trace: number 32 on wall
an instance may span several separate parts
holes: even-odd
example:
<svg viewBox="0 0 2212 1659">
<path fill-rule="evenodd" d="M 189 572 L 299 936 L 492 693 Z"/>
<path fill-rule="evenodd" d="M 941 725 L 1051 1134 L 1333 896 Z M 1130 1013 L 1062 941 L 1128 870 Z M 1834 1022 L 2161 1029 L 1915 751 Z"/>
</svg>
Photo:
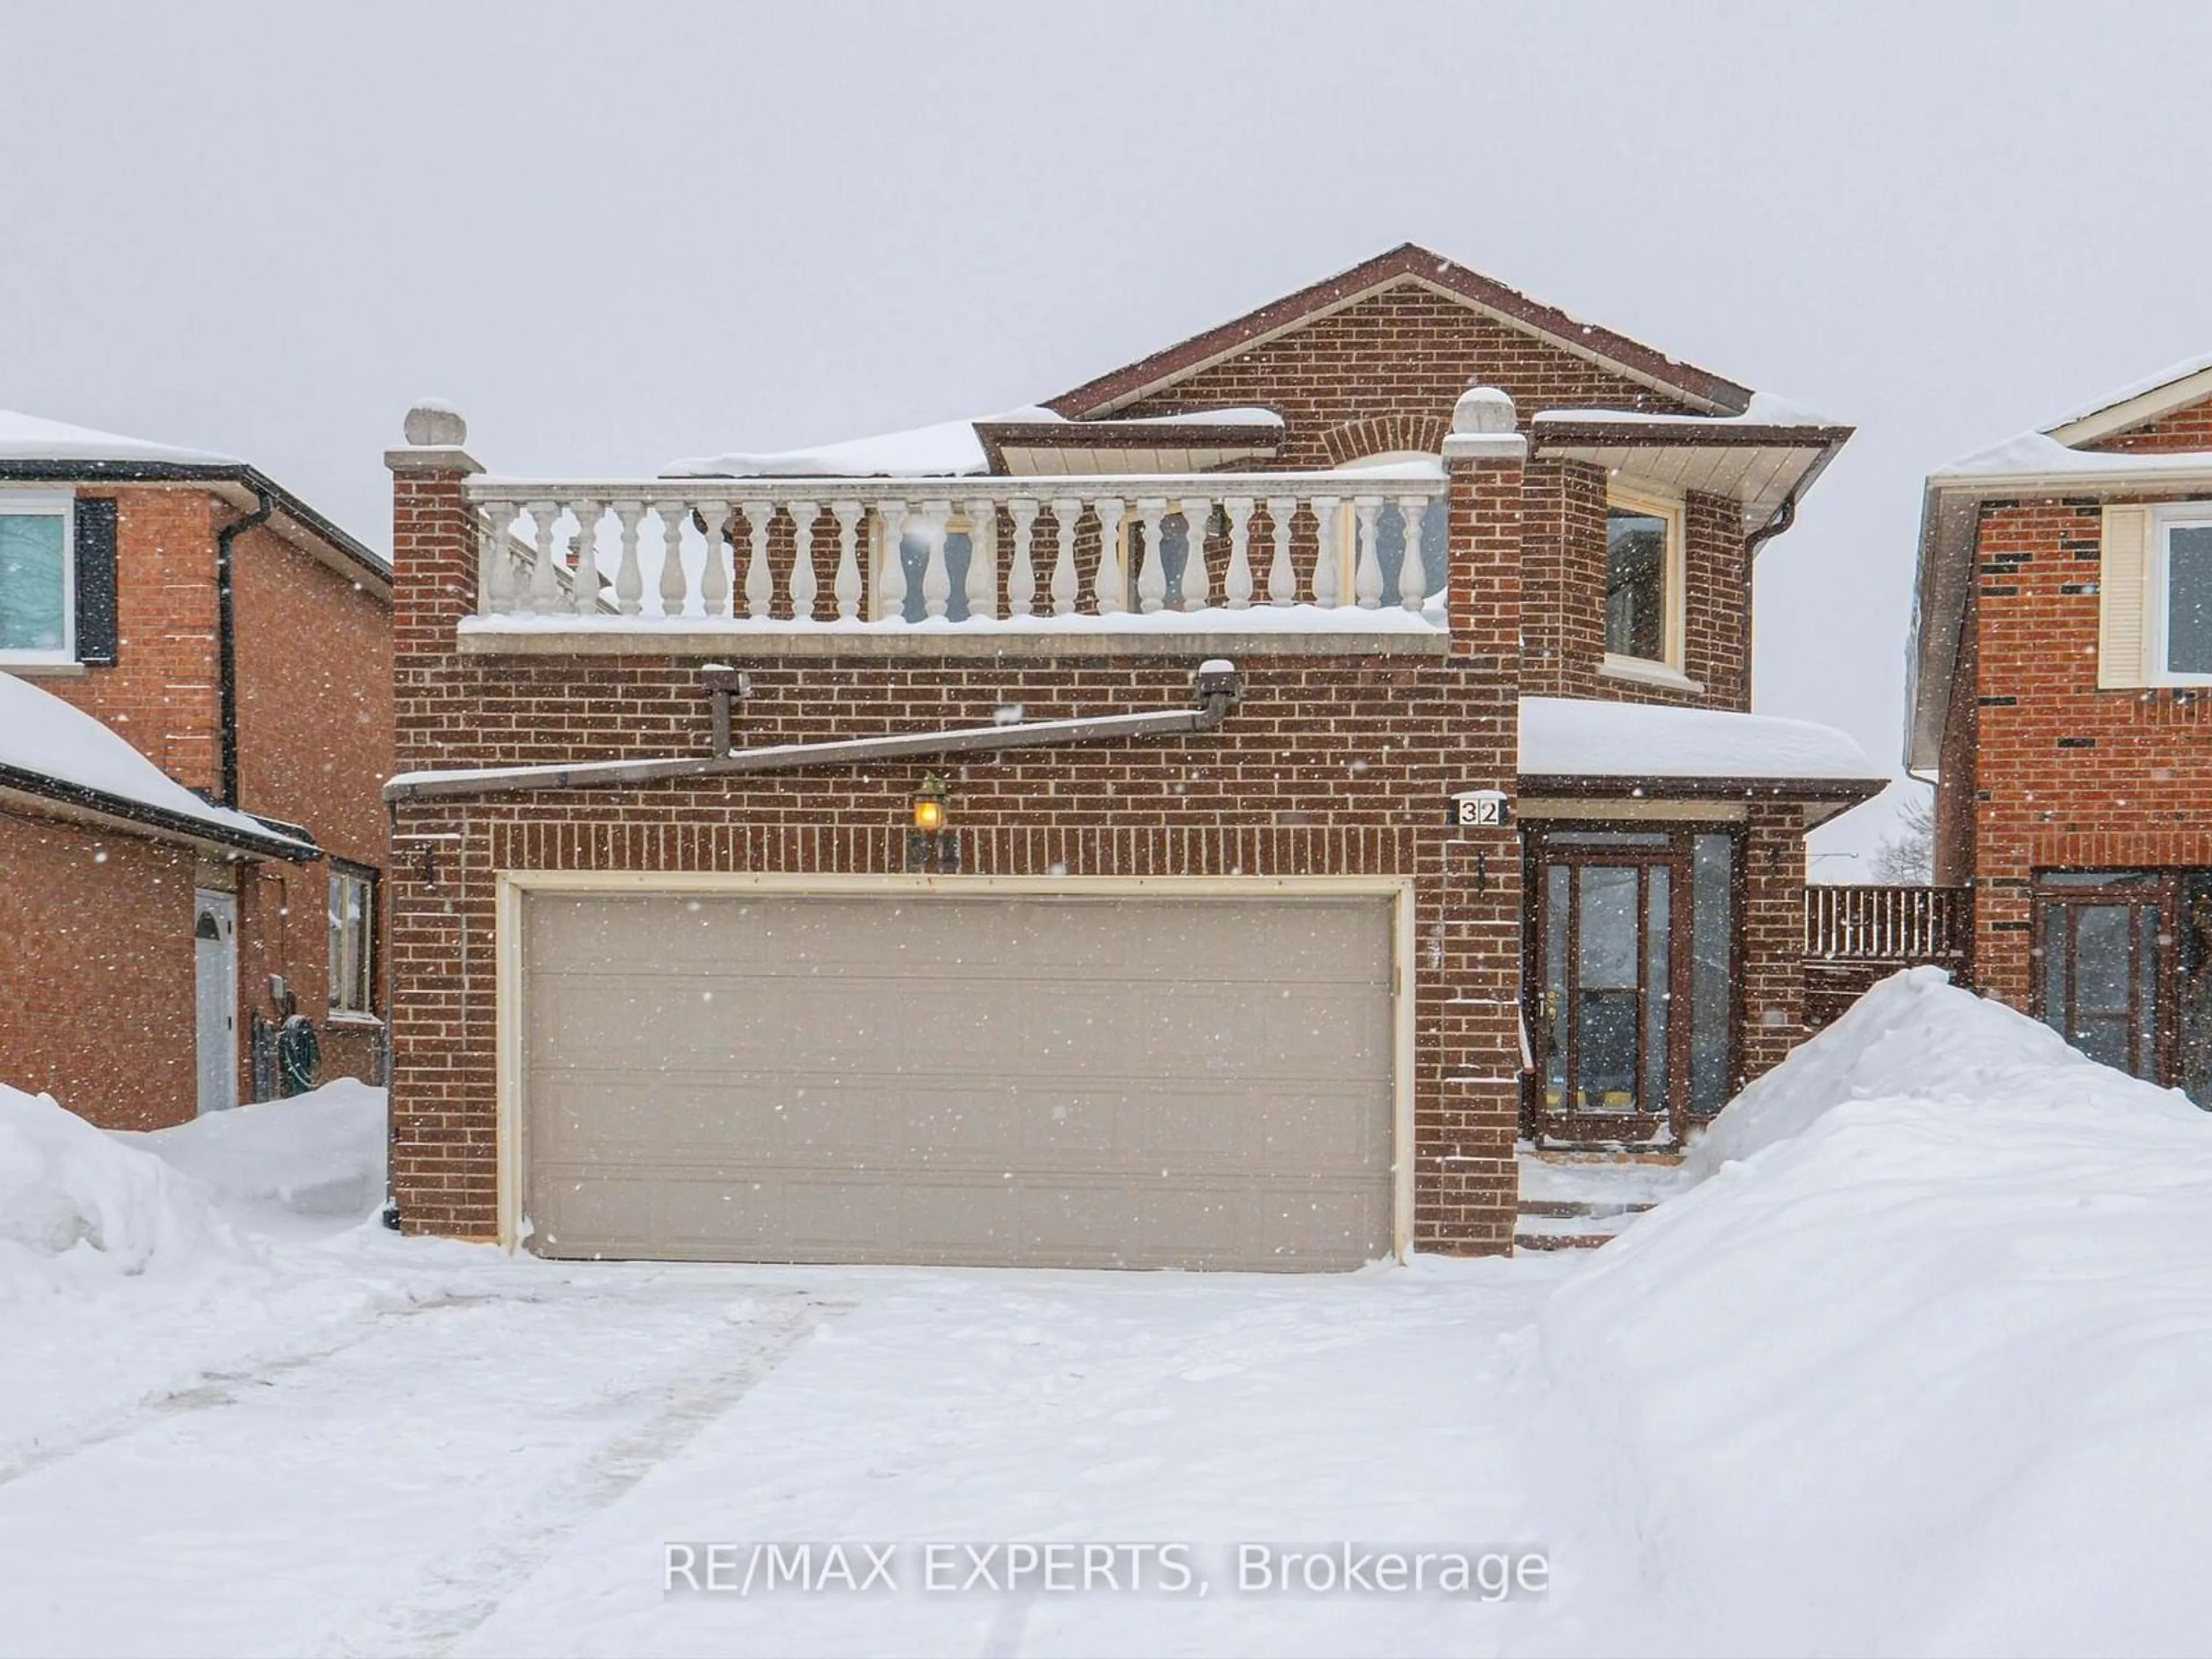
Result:
<svg viewBox="0 0 2212 1659">
<path fill-rule="evenodd" d="M 1510 823 L 1510 807 L 1506 794 L 1492 788 L 1456 793 L 1450 797 L 1451 809 L 1448 821 L 1457 828 L 1504 828 Z"/>
</svg>

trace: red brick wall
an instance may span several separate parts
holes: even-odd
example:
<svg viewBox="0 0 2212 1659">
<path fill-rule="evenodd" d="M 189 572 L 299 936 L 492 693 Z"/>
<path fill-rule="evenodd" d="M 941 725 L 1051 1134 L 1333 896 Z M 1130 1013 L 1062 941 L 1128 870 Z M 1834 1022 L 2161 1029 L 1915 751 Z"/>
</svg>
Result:
<svg viewBox="0 0 2212 1659">
<path fill-rule="evenodd" d="M 2026 499 L 1984 506 L 1977 542 L 1974 779 L 1975 931 L 1972 968 L 1978 988 L 2024 1010 L 2031 1006 L 2032 872 L 2039 867 L 2212 865 L 2212 699 L 2186 689 L 2097 689 L 2101 502 Z"/>
<path fill-rule="evenodd" d="M 1528 530 L 1522 565 L 1528 595 L 1523 620 L 1522 690 L 1534 695 L 1748 709 L 1750 586 L 1739 509 L 1733 502 L 1699 493 L 1689 494 L 1685 505 L 1685 673 L 1705 687 L 1699 693 L 1601 673 L 1605 650 L 1604 595 L 1607 568 L 1606 483 L 1603 470 L 1594 464 L 1540 459 L 1528 464 L 1525 514 Z"/>
<path fill-rule="evenodd" d="M 210 793 L 218 785 L 216 562 L 215 528 L 230 510 L 199 487 L 103 486 L 77 486 L 79 494 L 117 500 L 118 661 L 76 677 L 41 676 L 37 682 L 43 689 L 99 717 L 179 782 Z"/>
<path fill-rule="evenodd" d="M 32 1092 L 46 1092 L 102 1127 L 139 1129 L 165 1127 L 192 1117 L 197 1107 L 193 859 L 155 842 L 0 811 L 0 1081 Z"/>
<path fill-rule="evenodd" d="M 1157 416 L 1208 408 L 1263 405 L 1281 412 L 1288 422 L 1287 445 L 1277 465 L 1314 470 L 1396 447 L 1435 451 L 1457 398 L 1474 384 L 1495 386 L 1512 397 L 1523 421 L 1544 408 L 1597 407 L 1693 413 L 1687 404 L 1424 288 L 1407 283 L 1376 294 L 1270 342 L 1256 345 L 1114 411 L 1119 417 Z"/>
<path fill-rule="evenodd" d="M 1743 903 L 1741 1073 L 1747 1079 L 1758 1077 L 1780 1062 L 1805 1035 L 1803 949 L 1805 929 L 1803 810 L 1801 806 L 1751 802 L 1742 848 Z"/>
<path fill-rule="evenodd" d="M 331 854 L 380 871 L 387 862 L 388 820 L 380 792 L 393 769 L 390 625 L 387 602 L 264 528 L 242 534 L 234 545 L 234 602 L 235 613 L 240 803 L 246 809 L 307 824 Z M 325 1077 L 372 1075 L 377 1030 L 372 1024 L 328 1019 L 327 866 L 319 863 L 303 866 L 259 866 L 248 880 L 241 905 L 241 957 L 246 1005 L 273 1018 L 267 975 L 281 973 L 297 996 L 299 1010 L 319 1025 Z"/>
<path fill-rule="evenodd" d="M 240 805 L 305 826 L 333 854 L 377 868 L 385 863 L 388 823 L 380 798 L 392 750 L 388 604 L 265 527 L 236 538 L 233 583 L 237 649 Z M 220 788 L 216 532 L 240 513 L 200 485 L 83 485 L 77 493 L 117 500 L 118 661 L 76 674 L 36 676 L 40 687 L 102 720 L 179 782 L 213 796 Z M 299 994 L 301 1011 L 321 1024 L 327 1015 L 326 866 L 248 866 L 241 878 L 238 932 L 244 1007 L 273 1017 L 268 975 L 280 973 Z M 324 1028 L 325 1076 L 368 1075 L 373 1061 L 373 1028 Z M 249 1097 L 251 1063 L 240 1018 L 240 1098 Z M 191 915 L 179 921 L 190 1014 Z M 192 1073 L 192 1033 L 188 1018 L 181 1063 Z M 0 1042 L 15 1022 L 0 1010 Z"/>
<path fill-rule="evenodd" d="M 2113 453 L 2174 453 L 2212 451 L 2212 398 L 2172 411 L 2168 414 L 2083 446 L 2086 449 Z"/>
</svg>

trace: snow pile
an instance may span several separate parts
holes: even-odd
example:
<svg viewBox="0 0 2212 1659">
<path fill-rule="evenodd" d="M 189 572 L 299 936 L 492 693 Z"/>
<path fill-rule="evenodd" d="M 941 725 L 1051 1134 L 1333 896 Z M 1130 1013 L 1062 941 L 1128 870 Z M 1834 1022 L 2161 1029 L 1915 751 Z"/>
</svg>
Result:
<svg viewBox="0 0 2212 1659">
<path fill-rule="evenodd" d="M 1723 1113 L 1692 1166 L 1708 1179 L 1649 1216 L 1554 1297 L 1539 1324 L 1530 1412 L 1550 1419 L 1531 1450 L 1559 1508 L 1553 1535 L 1574 1622 L 1532 1632 L 1536 1642 L 1601 1652 L 2137 1652 L 2192 1650 L 2212 1624 L 2212 1582 L 2200 1559 L 2212 1525 L 2212 1421 L 2203 1407 L 2212 1346 L 2212 1121 L 2174 1095 L 2091 1064 L 2042 1026 L 1919 969 L 1894 976 Z"/>
<path fill-rule="evenodd" d="M 211 1114 L 167 1129 L 122 1136 L 202 1183 L 226 1204 L 279 1208 L 307 1216 L 363 1218 L 381 1205 L 385 1197 L 387 1121 L 385 1091 L 345 1079 L 299 1097 Z"/>
<path fill-rule="evenodd" d="M 133 1275 L 210 1255 L 235 1257 L 246 1254 L 198 1185 L 167 1164 L 70 1114 L 47 1096 L 32 1096 L 0 1084 L 0 1298 L 76 1287 L 116 1274 Z"/>
</svg>

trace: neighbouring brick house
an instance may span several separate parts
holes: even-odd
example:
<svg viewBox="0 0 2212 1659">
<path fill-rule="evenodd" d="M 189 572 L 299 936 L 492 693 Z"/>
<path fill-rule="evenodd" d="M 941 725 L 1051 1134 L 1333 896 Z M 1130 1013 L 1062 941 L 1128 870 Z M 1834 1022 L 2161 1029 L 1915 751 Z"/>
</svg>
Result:
<svg viewBox="0 0 2212 1659">
<path fill-rule="evenodd" d="M 274 1091 L 270 1041 L 282 1018 L 271 978 L 280 976 L 319 1037 L 323 1075 L 376 1075 L 383 1050 L 375 939 L 389 825 L 379 792 L 391 769 L 390 574 L 385 561 L 242 461 L 0 412 L 0 1083 L 44 1092 L 108 1127 L 155 1128 Z"/>
<path fill-rule="evenodd" d="M 1569 1145 L 1672 1145 L 1802 1035 L 1804 832 L 1883 781 L 1841 733 L 1748 713 L 1752 562 L 1849 434 L 1407 246 L 1030 410 L 819 450 L 679 463 L 658 479 L 570 483 L 483 476 L 450 410 L 417 409 L 395 471 L 394 1193 L 407 1230 L 508 1239 L 556 1255 L 1338 1267 L 1407 1248 L 1478 1253 L 1511 1246 L 1519 1137 Z"/>
<path fill-rule="evenodd" d="M 1928 479 L 1920 544 L 1908 765 L 1937 781 L 1936 882 L 1971 889 L 1972 933 L 1967 972 L 1977 988 L 2045 1020 L 2094 1057 L 2212 1104 L 2212 357 L 2168 369 L 2067 419 L 1941 470 Z"/>
</svg>

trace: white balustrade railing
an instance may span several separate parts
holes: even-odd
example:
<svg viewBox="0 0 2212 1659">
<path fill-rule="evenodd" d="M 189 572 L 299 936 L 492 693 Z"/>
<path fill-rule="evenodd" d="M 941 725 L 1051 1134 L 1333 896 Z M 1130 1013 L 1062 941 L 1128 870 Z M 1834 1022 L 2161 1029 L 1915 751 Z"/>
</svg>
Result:
<svg viewBox="0 0 2212 1659">
<path fill-rule="evenodd" d="M 969 622 L 1311 605 L 1327 611 L 1423 610 L 1432 599 L 1429 568 L 1440 561 L 1442 481 L 1382 481 L 1362 473 L 1274 473 L 1171 477 L 549 481 L 473 477 L 466 484 L 482 537 L 478 609 L 483 617 L 617 617 L 678 624 L 706 619 L 834 623 Z"/>
</svg>

